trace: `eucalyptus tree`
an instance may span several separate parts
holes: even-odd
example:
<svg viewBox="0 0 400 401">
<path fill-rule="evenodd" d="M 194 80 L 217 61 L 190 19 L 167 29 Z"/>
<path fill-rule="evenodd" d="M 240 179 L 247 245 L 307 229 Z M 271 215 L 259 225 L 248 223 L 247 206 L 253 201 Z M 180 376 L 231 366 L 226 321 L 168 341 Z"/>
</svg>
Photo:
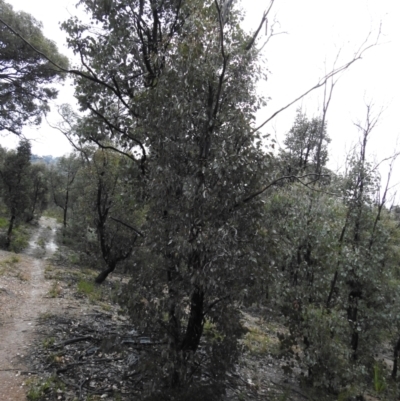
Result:
<svg viewBox="0 0 400 401">
<path fill-rule="evenodd" d="M 333 177 L 332 182 L 322 187 L 313 185 L 313 177 L 309 176 L 275 189 L 266 200 L 266 226 L 271 234 L 266 238 L 271 264 L 275 269 L 274 298 L 282 312 L 289 330 L 280 335 L 282 347 L 287 353 L 289 369 L 293 360 L 293 349 L 297 350 L 296 358 L 306 373 L 304 379 L 308 384 L 337 393 L 350 388 L 358 396 L 371 381 L 371 377 L 377 366 L 376 353 L 385 348 L 385 340 L 391 337 L 395 327 L 399 304 L 397 295 L 398 255 L 395 244 L 399 232 L 386 208 L 389 183 L 381 190 L 376 171 L 367 160 L 367 147 L 369 136 L 377 121 L 368 113 L 365 125 L 359 124 L 361 135 L 360 145 L 349 159 L 349 167 L 342 177 Z M 394 345 L 394 356 L 398 357 L 397 336 Z"/>
<path fill-rule="evenodd" d="M 64 233 L 67 226 L 68 216 L 68 212 L 71 206 L 72 197 L 76 197 L 76 193 L 74 193 L 74 184 L 78 171 L 82 168 L 83 164 L 81 156 L 76 153 L 71 153 L 70 155 L 61 157 L 58 161 L 56 166 L 52 167 L 49 176 L 50 176 L 49 181 L 52 197 L 55 205 L 63 210 L 63 221 Z"/>
<path fill-rule="evenodd" d="M 322 169 L 328 161 L 328 146 L 331 141 L 327 133 L 327 125 L 323 117 L 321 118 L 315 117 L 310 119 L 300 110 L 298 110 L 294 124 L 287 134 L 284 143 L 286 151 L 282 153 L 290 173 L 294 175 L 307 172 L 320 174 Z"/>
<path fill-rule="evenodd" d="M 15 223 L 17 219 L 23 219 L 24 215 L 30 204 L 29 194 L 31 189 L 30 170 L 31 144 L 26 140 L 21 140 L 16 150 L 7 152 L 0 170 L 0 174 L 2 182 L 2 197 L 7 209 L 10 218 L 6 236 L 6 248 L 11 245 L 12 234 Z"/>
<path fill-rule="evenodd" d="M 48 85 L 60 81 L 65 77 L 58 68 L 56 67 L 34 49 L 44 52 L 63 68 L 68 68 L 68 59 L 59 53 L 54 42 L 43 35 L 41 23 L 25 12 L 15 12 L 10 4 L 4 1 L 0 0 L 0 127 L 0 131 L 6 130 L 19 135 L 24 124 L 39 124 L 42 116 L 49 110 L 49 101 L 57 97 L 57 90 Z M 11 31 L 4 23 L 10 26 L 21 36 L 29 39 L 30 45 L 23 41 Z"/>
<path fill-rule="evenodd" d="M 97 246 L 88 246 L 87 249 L 91 257 L 97 260 L 102 259 L 101 265 L 106 265 L 94 281 L 99 284 L 105 281 L 109 274 L 113 272 L 119 263 L 125 261 L 132 255 L 135 243 L 143 234 L 136 228 L 142 220 L 143 214 L 137 204 L 137 197 L 140 191 L 132 191 L 131 187 L 132 179 L 130 175 L 132 161 L 110 150 L 100 149 L 93 151 L 83 148 L 81 150 L 85 157 L 85 164 L 77 178 L 80 189 L 78 196 L 77 205 L 71 218 L 74 232 L 79 225 L 81 231 L 85 233 L 87 229 L 92 230 L 97 238 L 94 242 L 92 237 L 89 242 Z"/>
<path fill-rule="evenodd" d="M 95 30 L 73 18 L 63 26 L 69 35 L 69 44 L 83 61 L 81 75 L 76 78 L 77 96 L 82 109 L 88 113 L 87 125 L 102 123 L 104 129 L 80 131 L 80 141 L 90 140 L 103 148 L 112 148 L 129 156 L 131 150 L 139 155 L 133 158 L 138 176 L 144 183 L 143 202 L 147 205 L 146 219 L 140 230 L 144 234 L 145 243 L 152 255 L 152 262 L 145 266 L 139 266 L 135 273 L 135 290 L 130 294 L 129 309 L 137 324 L 145 330 L 163 333 L 168 346 L 161 356 L 162 375 L 170 386 L 180 386 L 192 379 L 203 357 L 197 352 L 200 347 L 205 319 L 212 319 L 221 333 L 221 342 L 205 349 L 208 361 L 214 369 L 214 379 L 222 379 L 220 369 L 226 368 L 235 358 L 236 336 L 240 333 L 235 301 L 245 289 L 244 280 L 247 276 L 247 268 L 256 269 L 258 228 L 263 207 L 258 195 L 263 192 L 262 181 L 263 173 L 268 163 L 268 156 L 262 153 L 258 133 L 251 128 L 255 112 L 263 102 L 255 94 L 255 85 L 260 71 L 257 63 L 258 53 L 253 47 L 256 38 L 244 33 L 239 24 L 241 15 L 231 7 L 231 3 L 174 0 L 166 2 L 120 0 L 110 3 L 86 1 L 81 2 L 97 25 Z"/>
<path fill-rule="evenodd" d="M 31 185 L 30 204 L 27 219 L 29 221 L 33 219 L 35 215 L 39 215 L 45 210 L 48 205 L 49 185 L 49 170 L 45 164 L 41 163 L 35 163 L 31 165 L 29 176 L 30 176 Z"/>
</svg>

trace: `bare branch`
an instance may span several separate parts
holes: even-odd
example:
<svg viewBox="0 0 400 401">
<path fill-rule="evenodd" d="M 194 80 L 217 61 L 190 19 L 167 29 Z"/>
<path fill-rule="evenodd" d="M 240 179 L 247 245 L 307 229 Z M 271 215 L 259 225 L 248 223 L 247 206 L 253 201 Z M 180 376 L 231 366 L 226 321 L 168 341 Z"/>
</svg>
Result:
<svg viewBox="0 0 400 401">
<path fill-rule="evenodd" d="M 365 45 L 369 38 L 371 33 L 369 33 L 366 40 L 362 44 L 356 52 L 351 60 L 347 62 L 338 68 L 334 68 L 327 74 L 322 78 L 312 87 L 296 98 L 295 99 L 276 111 L 267 119 L 259 126 L 253 130 L 253 134 L 258 131 L 273 119 L 279 114 L 315 90 L 325 86 L 328 81 L 334 77 L 350 68 L 353 64 L 359 60 L 361 60 L 366 51 L 378 45 L 378 43 L 380 36 L 381 30 L 380 28 L 376 40 L 372 44 L 365 46 Z"/>
<path fill-rule="evenodd" d="M 122 221 L 111 216 L 109 216 L 110 219 L 130 229 L 140 236 L 143 237 L 144 237 L 144 234 L 142 233 L 137 229 Z"/>
<path fill-rule="evenodd" d="M 312 176 L 317 177 L 317 180 L 321 178 L 322 177 L 329 177 L 329 175 L 322 175 L 314 173 L 309 173 L 311 174 L 306 174 L 302 176 L 295 176 L 293 175 L 283 176 L 273 181 L 260 190 L 244 199 L 239 203 L 235 205 L 235 207 L 239 206 L 241 204 L 246 203 L 250 201 L 263 193 L 271 187 L 284 180 L 288 180 L 290 179 L 295 180 L 308 187 L 309 184 L 302 182 L 301 179 Z"/>
<path fill-rule="evenodd" d="M 246 44 L 245 50 L 249 51 L 252 48 L 263 25 L 267 20 L 268 15 L 274 3 L 274 0 L 271 0 L 270 4 L 267 10 L 265 11 L 264 11 L 260 24 L 258 28 L 247 45 Z M 264 43 L 263 48 L 265 45 Z"/>
<path fill-rule="evenodd" d="M 224 46 L 223 22 L 220 8 L 217 0 L 215 0 L 215 4 L 218 12 L 220 29 L 221 52 L 223 59 L 223 66 L 221 74 L 220 74 L 218 87 L 216 99 L 213 114 L 213 115 L 214 120 L 218 112 L 219 104 L 221 95 L 222 87 L 225 75 L 227 64 L 228 59 L 225 53 Z"/>
<path fill-rule="evenodd" d="M 267 31 L 266 29 L 266 34 L 267 38 L 263 44 L 258 50 L 258 53 L 260 53 L 263 49 L 269 42 L 274 36 L 283 35 L 281 34 L 285 34 L 289 33 L 285 31 L 275 32 L 275 25 L 278 24 L 280 25 L 278 21 L 274 20 L 270 28 L 270 32 L 269 36 Z M 266 21 L 266 28 L 267 26 L 267 22 L 269 21 Z"/>
</svg>

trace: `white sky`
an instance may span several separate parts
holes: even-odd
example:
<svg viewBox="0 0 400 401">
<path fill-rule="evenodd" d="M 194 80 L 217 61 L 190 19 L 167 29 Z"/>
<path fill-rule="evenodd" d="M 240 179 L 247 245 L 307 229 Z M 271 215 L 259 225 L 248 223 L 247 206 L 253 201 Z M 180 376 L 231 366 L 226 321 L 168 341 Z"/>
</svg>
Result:
<svg viewBox="0 0 400 401">
<path fill-rule="evenodd" d="M 400 15 L 400 1 L 391 0 L 276 0 L 269 19 L 270 27 L 274 16 L 279 23 L 274 30 L 287 32 L 272 39 L 264 50 L 270 72 L 267 83 L 260 85 L 260 91 L 271 99 L 267 108 L 258 115 L 259 122 L 312 86 L 324 75 L 325 69 L 329 70 L 340 48 L 341 52 L 339 64 L 346 62 L 372 31 L 371 43 L 382 21 L 381 45 L 368 51 L 363 58 L 341 77 L 334 92 L 328 115 L 328 132 L 332 139 L 330 151 L 331 168 L 342 166 L 347 149 L 357 141 L 358 135 L 353 123 L 365 119 L 365 101 L 373 101 L 377 110 L 385 108 L 381 121 L 374 133 L 369 147 L 371 156 L 379 160 L 393 153 L 399 133 L 400 87 L 400 26 L 398 22 Z M 61 52 L 72 57 L 65 45 L 64 33 L 59 30 L 58 23 L 77 13 L 74 0 L 8 0 L 16 10 L 24 10 L 43 22 L 45 35 L 57 43 Z M 52 154 L 57 157 L 69 151 L 70 146 L 64 137 L 45 123 L 38 129 L 26 128 L 24 132 L 27 137 L 36 138 L 33 144 L 33 152 L 40 155 Z M 297 106 L 301 106 L 312 116 L 318 116 L 322 98 L 322 91 L 318 91 L 283 113 L 262 130 L 277 136 L 279 142 L 292 124 Z M 269 0 L 241 0 L 247 11 L 246 27 L 256 29 L 263 11 L 269 5 Z M 73 103 L 73 88 L 67 83 L 63 87 L 55 104 Z M 11 136 L 7 138 L 0 137 L 3 146 L 12 147 L 17 140 Z M 54 124 L 57 120 L 57 113 L 51 113 L 47 119 Z M 396 178 L 400 182 L 400 171 Z"/>
</svg>

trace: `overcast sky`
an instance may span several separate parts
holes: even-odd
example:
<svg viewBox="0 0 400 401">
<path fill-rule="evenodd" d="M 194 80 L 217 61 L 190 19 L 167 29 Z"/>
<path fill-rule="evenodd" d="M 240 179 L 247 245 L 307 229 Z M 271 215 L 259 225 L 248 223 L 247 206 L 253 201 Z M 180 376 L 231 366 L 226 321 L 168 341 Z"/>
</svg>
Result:
<svg viewBox="0 0 400 401">
<path fill-rule="evenodd" d="M 271 99 L 266 110 L 259 113 L 258 119 L 260 123 L 275 111 L 314 85 L 325 72 L 330 69 L 340 50 L 339 64 L 348 61 L 371 32 L 370 42 L 374 41 L 379 27 L 382 22 L 381 44 L 369 51 L 341 77 L 336 87 L 328 114 L 328 132 L 332 139 L 330 168 L 336 168 L 342 165 L 347 151 L 357 140 L 358 134 L 353 122 L 362 121 L 365 116 L 365 102 L 373 101 L 377 113 L 383 106 L 385 110 L 370 143 L 370 156 L 379 160 L 393 153 L 399 133 L 400 89 L 400 26 L 398 22 L 400 15 L 400 2 L 392 0 L 276 0 L 269 19 L 269 27 L 276 18 L 275 32 L 287 32 L 273 37 L 264 50 L 270 74 L 267 83 L 260 85 L 260 92 Z M 74 0 L 10 0 L 15 10 L 24 10 L 43 22 L 45 35 L 55 41 L 64 54 L 72 56 L 65 44 L 64 34 L 59 29 L 58 23 L 77 13 Z M 317 116 L 320 112 L 323 91 L 318 91 L 284 112 L 263 130 L 277 136 L 279 142 L 292 124 L 296 108 L 300 106 L 311 116 Z M 38 154 L 62 155 L 68 151 L 69 145 L 62 135 L 44 124 L 38 130 L 26 128 L 24 132 L 29 137 L 36 138 L 33 144 L 33 151 Z M 263 11 L 270 1 L 258 0 L 242 0 L 248 16 L 244 26 L 249 29 L 257 27 Z M 55 104 L 72 103 L 73 89 L 67 82 Z M 11 147 L 14 138 L 0 138 L 2 144 Z M 54 124 L 57 120 L 57 113 L 51 113 L 47 118 Z"/>
</svg>

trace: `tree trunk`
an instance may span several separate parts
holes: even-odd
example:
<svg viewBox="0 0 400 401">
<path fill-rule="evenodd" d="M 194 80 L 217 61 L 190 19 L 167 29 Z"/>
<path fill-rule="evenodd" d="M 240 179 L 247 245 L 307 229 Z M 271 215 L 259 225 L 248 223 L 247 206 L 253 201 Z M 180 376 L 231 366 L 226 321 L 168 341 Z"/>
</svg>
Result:
<svg viewBox="0 0 400 401">
<path fill-rule="evenodd" d="M 7 249 L 10 247 L 11 243 L 12 233 L 15 220 L 15 214 L 12 214 L 11 218 L 10 219 L 9 225 L 7 233 L 6 241 L 6 245 L 5 243 Z"/>
<path fill-rule="evenodd" d="M 395 380 L 397 375 L 398 365 L 398 360 L 400 348 L 400 338 L 399 338 L 394 348 L 394 360 L 392 372 L 392 379 Z"/>
<path fill-rule="evenodd" d="M 181 347 L 183 351 L 191 351 L 195 352 L 199 345 L 203 330 L 204 318 L 203 310 L 204 308 L 204 292 L 198 289 L 193 292 L 191 299 L 190 311 L 190 315 L 184 339 L 183 339 Z"/>
<path fill-rule="evenodd" d="M 63 219 L 64 233 L 65 235 L 65 231 L 67 223 L 67 213 L 68 209 L 69 195 L 69 190 L 67 189 L 66 193 L 64 206 L 63 211 Z"/>
<path fill-rule="evenodd" d="M 117 262 L 110 262 L 107 269 L 104 270 L 96 277 L 95 282 L 98 284 L 100 284 L 104 282 L 110 273 L 111 273 L 115 270 Z"/>
<path fill-rule="evenodd" d="M 358 308 L 357 303 L 358 297 L 355 297 L 349 296 L 349 300 L 350 304 L 347 310 L 347 317 L 349 321 L 352 325 L 351 346 L 353 353 L 352 357 L 355 361 L 357 358 L 357 353 L 359 337 L 359 334 L 357 330 L 357 320 Z"/>
<path fill-rule="evenodd" d="M 204 292 L 199 289 L 196 289 L 191 296 L 190 309 L 190 314 L 189 319 L 184 337 L 181 342 L 177 342 L 175 337 L 176 333 L 171 333 L 173 337 L 171 344 L 171 350 L 174 355 L 173 360 L 174 366 L 171 375 L 171 388 L 178 388 L 185 384 L 187 369 L 187 363 L 191 354 L 194 354 L 199 346 L 203 331 L 204 317 Z M 175 330 L 178 326 L 173 311 L 172 316 L 170 310 L 170 323 Z"/>
</svg>

